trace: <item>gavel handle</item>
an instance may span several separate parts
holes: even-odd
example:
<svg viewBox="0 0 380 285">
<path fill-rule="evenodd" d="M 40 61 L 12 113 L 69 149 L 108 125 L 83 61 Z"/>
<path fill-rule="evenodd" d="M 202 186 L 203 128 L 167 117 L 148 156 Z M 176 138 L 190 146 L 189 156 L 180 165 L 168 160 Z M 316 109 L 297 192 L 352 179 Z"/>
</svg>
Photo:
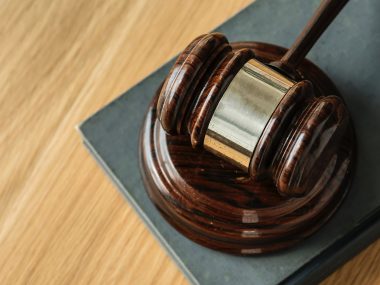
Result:
<svg viewBox="0 0 380 285">
<path fill-rule="evenodd" d="M 280 60 L 278 63 L 281 66 L 289 70 L 295 70 L 302 61 L 318 39 L 321 35 L 331 23 L 348 1 L 349 0 L 323 0 L 320 5 L 306 25 L 301 33 L 290 48 Z"/>
</svg>

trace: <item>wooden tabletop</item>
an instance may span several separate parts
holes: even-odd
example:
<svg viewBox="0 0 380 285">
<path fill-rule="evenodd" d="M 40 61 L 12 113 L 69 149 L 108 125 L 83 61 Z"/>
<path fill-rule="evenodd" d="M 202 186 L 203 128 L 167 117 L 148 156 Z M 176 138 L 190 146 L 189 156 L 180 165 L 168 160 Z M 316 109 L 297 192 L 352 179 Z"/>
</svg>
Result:
<svg viewBox="0 0 380 285">
<path fill-rule="evenodd" d="M 181 0 L 143 1 L 94 1 L 76 0 L 56 1 L 2 0 L 0 6 L 0 152 L 0 284 L 187 284 L 186 279 L 131 209 L 85 149 L 74 126 L 153 71 L 185 47 L 195 36 L 208 31 L 250 3 L 250 0 L 204 0 L 188 1 Z M 380 241 L 372 245 L 326 280 L 324 284 L 374 284 L 380 282 Z"/>
</svg>

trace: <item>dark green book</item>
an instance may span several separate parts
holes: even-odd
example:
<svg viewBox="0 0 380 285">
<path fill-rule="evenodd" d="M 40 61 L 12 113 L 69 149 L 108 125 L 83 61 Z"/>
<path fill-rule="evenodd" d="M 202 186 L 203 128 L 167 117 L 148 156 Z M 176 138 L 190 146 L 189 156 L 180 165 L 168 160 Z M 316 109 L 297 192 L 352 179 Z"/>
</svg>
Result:
<svg viewBox="0 0 380 285">
<path fill-rule="evenodd" d="M 356 130 L 358 142 L 357 167 L 351 190 L 335 216 L 318 232 L 295 247 L 273 254 L 254 257 L 241 257 L 229 255 L 204 248 L 190 241 L 178 233 L 162 218 L 149 199 L 143 185 L 140 173 L 138 153 L 138 138 L 144 115 L 148 105 L 160 83 L 166 75 L 173 61 L 169 62 L 82 123 L 79 128 L 85 144 L 118 188 L 140 215 L 146 224 L 193 284 L 258 284 L 262 285 L 284 283 L 298 284 L 302 283 L 311 284 L 320 281 L 341 264 L 380 236 L 380 38 L 380 27 L 377 13 L 380 9 L 380 2 L 375 0 L 357 0 L 349 3 L 321 38 L 308 57 L 329 74 L 341 92 L 351 112 Z M 226 34 L 231 42 L 249 40 L 268 42 L 288 47 L 301 30 L 319 3 L 318 0 L 309 1 L 299 0 L 258 0 L 215 30 Z"/>
</svg>

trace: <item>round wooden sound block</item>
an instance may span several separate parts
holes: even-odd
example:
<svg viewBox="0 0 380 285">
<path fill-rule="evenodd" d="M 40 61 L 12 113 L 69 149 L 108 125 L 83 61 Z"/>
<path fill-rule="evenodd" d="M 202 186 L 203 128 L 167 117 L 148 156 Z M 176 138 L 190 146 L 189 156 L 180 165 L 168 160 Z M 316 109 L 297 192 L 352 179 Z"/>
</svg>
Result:
<svg viewBox="0 0 380 285">
<path fill-rule="evenodd" d="M 303 184 L 308 188 L 305 196 L 288 198 L 279 194 L 270 175 L 263 174 L 253 180 L 247 174 L 225 161 L 201 149 L 193 149 L 187 135 L 167 135 L 156 117 L 157 94 L 148 109 L 140 137 L 140 148 L 141 170 L 146 188 L 151 199 L 168 222 L 188 238 L 206 247 L 230 253 L 248 255 L 270 252 L 286 248 L 309 236 L 321 227 L 336 211 L 346 194 L 352 171 L 355 146 L 354 135 L 351 122 L 344 136 L 343 143 L 335 150 L 330 160 L 322 163 L 317 176 L 312 177 Z M 334 85 L 320 69 L 310 62 L 305 60 L 298 69 L 300 76 L 311 81 L 317 89 L 320 97 L 338 93 Z M 270 44 L 250 42 L 232 44 L 233 48 L 251 48 L 255 53 L 257 58 L 264 62 L 272 62 L 279 59 L 287 50 Z"/>
</svg>

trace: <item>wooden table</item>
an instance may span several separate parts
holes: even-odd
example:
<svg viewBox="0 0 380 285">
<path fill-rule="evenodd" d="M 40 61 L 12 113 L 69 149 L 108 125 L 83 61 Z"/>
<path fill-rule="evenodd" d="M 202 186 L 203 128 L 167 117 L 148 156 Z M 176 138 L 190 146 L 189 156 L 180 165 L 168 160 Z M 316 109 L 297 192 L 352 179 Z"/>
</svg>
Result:
<svg viewBox="0 0 380 285">
<path fill-rule="evenodd" d="M 211 29 L 250 3 L 250 0 L 203 0 L 192 1 L 176 0 L 154 1 L 143 0 L 127 1 L 41 0 L 37 1 L 3 0 L 0 5 L 0 155 L 0 275 L 1 284 L 153 284 L 187 284 L 185 278 L 96 164 L 84 148 L 74 126 L 143 78 L 181 50 L 194 37 Z M 324 284 L 374 284 L 380 281 L 380 242 L 379 240 L 327 279 Z"/>
</svg>

